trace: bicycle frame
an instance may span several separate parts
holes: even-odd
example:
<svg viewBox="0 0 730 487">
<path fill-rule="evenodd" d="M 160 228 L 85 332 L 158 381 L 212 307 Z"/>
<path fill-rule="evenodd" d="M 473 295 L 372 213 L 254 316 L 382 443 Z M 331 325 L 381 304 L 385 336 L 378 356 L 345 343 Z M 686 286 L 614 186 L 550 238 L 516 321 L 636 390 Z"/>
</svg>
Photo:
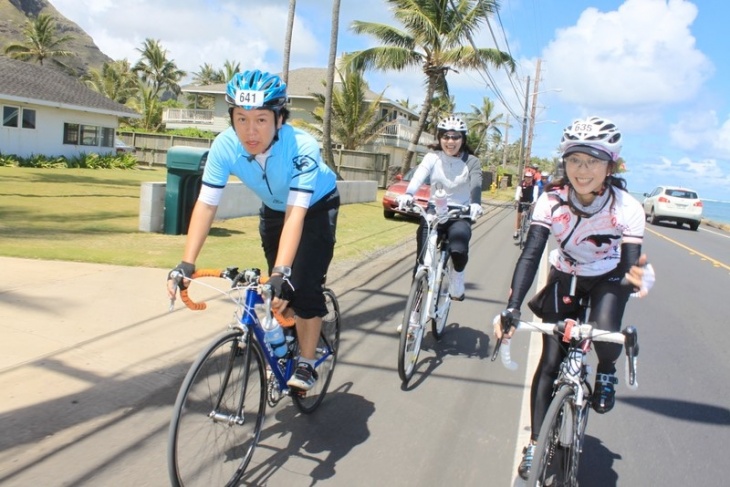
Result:
<svg viewBox="0 0 730 487">
<path fill-rule="evenodd" d="M 448 250 L 444 236 L 438 234 L 438 220 L 427 220 L 428 228 L 427 243 L 422 261 L 419 265 L 416 274 L 417 277 L 425 273 L 427 277 L 428 289 L 426 296 L 425 309 L 426 313 L 421 312 L 420 319 L 422 325 L 426 323 L 428 319 L 437 319 L 436 312 L 437 293 L 440 292 L 436 287 L 446 269 L 448 257 Z"/>
<path fill-rule="evenodd" d="M 270 369 L 276 378 L 279 386 L 279 392 L 285 393 L 291 390 L 286 383 L 293 373 L 296 363 L 296 359 L 290 356 L 285 359 L 280 358 L 276 356 L 270 344 L 266 342 L 264 329 L 256 311 L 256 306 L 261 304 L 265 305 L 267 315 L 270 311 L 270 301 L 266 300 L 255 288 L 247 287 L 245 297 L 241 306 L 242 310 L 241 316 L 238 319 L 243 328 L 244 334 L 249 330 L 253 330 L 255 339 L 261 346 L 264 353 L 264 357 Z M 333 354 L 330 344 L 328 342 L 326 352 L 315 363 L 315 369 Z"/>
</svg>

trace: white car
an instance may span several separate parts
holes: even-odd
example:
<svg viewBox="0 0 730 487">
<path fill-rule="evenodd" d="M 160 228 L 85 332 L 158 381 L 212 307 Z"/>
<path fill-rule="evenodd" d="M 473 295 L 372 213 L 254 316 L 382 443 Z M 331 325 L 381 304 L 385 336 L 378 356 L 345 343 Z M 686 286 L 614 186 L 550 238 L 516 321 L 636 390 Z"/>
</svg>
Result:
<svg viewBox="0 0 730 487">
<path fill-rule="evenodd" d="M 650 223 L 655 224 L 661 221 L 673 221 L 680 227 L 686 222 L 692 230 L 697 230 L 700 224 L 702 215 L 703 205 L 696 191 L 686 188 L 671 186 L 660 186 L 650 193 L 644 193 L 645 198 L 643 202 L 644 212 Z"/>
<path fill-rule="evenodd" d="M 135 154 L 136 148 L 128 145 L 122 140 L 118 138 L 115 138 L 115 153 L 119 155 L 124 153 L 131 154 Z"/>
</svg>

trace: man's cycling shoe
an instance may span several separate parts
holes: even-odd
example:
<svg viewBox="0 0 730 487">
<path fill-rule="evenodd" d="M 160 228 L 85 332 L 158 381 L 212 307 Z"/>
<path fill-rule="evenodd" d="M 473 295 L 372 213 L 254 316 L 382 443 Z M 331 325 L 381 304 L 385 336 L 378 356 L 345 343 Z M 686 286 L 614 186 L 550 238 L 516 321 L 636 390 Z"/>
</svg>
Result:
<svg viewBox="0 0 730 487">
<path fill-rule="evenodd" d="M 287 381 L 287 385 L 292 388 L 295 388 L 304 391 L 310 390 L 318 379 L 318 375 L 312 366 L 305 362 L 299 362 L 295 371 L 291 378 Z"/>
<path fill-rule="evenodd" d="M 603 414 L 608 412 L 615 406 L 615 390 L 614 386 L 618 383 L 618 380 L 614 374 L 596 374 L 596 379 L 594 389 L 595 400 L 593 402 L 593 407 L 596 412 Z"/>
</svg>

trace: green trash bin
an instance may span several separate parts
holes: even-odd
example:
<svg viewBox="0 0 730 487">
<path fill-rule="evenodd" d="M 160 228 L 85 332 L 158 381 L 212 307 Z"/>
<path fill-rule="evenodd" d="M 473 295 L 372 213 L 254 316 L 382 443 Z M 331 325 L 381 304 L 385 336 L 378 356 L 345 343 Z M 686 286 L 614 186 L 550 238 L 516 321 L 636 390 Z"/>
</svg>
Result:
<svg viewBox="0 0 730 487">
<path fill-rule="evenodd" d="M 172 146 L 167 152 L 166 164 L 167 170 L 167 176 L 165 196 L 164 223 L 164 233 L 171 235 L 187 234 L 193 208 L 200 192 L 203 172 L 209 149 L 184 146 Z"/>
</svg>

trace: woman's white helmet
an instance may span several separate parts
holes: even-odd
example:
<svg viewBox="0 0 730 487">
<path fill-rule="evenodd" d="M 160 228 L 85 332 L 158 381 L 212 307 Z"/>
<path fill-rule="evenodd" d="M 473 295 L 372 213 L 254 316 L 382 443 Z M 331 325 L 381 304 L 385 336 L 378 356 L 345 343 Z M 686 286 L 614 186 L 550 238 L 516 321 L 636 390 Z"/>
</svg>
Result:
<svg viewBox="0 0 730 487">
<path fill-rule="evenodd" d="M 572 124 L 565 128 L 559 147 L 563 157 L 575 152 L 582 152 L 603 160 L 614 161 L 618 159 L 622 146 L 622 137 L 621 133 L 614 123 L 604 118 L 594 116 L 584 119 L 576 119 Z"/>
<path fill-rule="evenodd" d="M 437 129 L 440 131 L 448 131 L 467 132 L 467 127 L 465 123 L 459 118 L 453 115 L 451 115 L 442 119 L 438 122 Z"/>
</svg>

